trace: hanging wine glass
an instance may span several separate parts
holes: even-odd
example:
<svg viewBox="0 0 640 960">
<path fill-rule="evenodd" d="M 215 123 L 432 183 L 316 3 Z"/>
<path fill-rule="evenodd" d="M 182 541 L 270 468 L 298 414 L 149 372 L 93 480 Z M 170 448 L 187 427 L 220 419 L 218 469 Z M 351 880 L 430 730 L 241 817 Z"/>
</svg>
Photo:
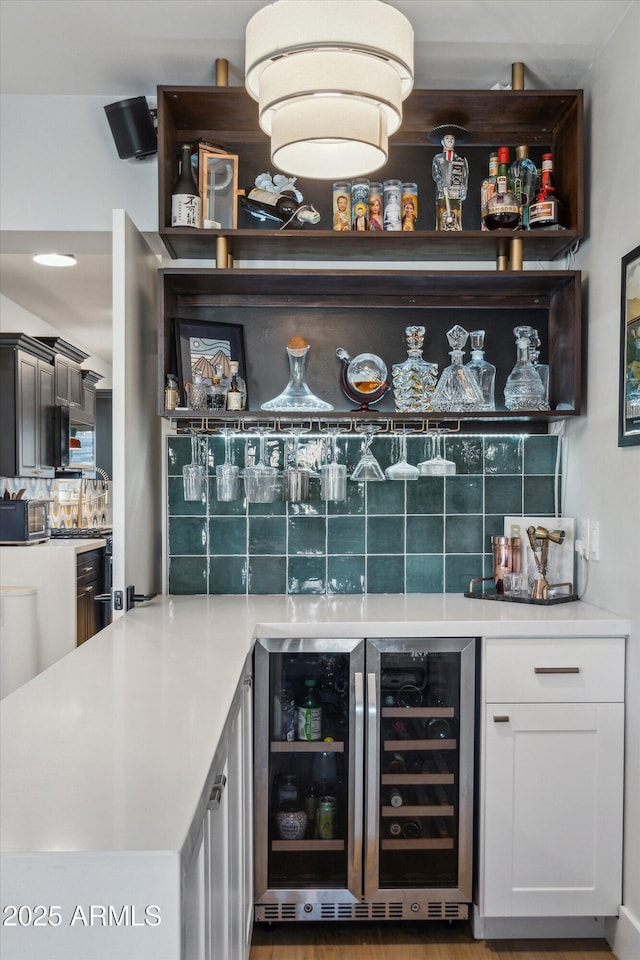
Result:
<svg viewBox="0 0 640 960">
<path fill-rule="evenodd" d="M 277 468 L 265 463 L 265 441 L 268 428 L 264 427 L 255 427 L 259 440 L 259 458 L 256 464 L 244 468 L 244 484 L 248 502 L 272 502 L 277 499 L 280 487 L 280 474 Z"/>
<path fill-rule="evenodd" d="M 444 441 L 441 436 L 440 431 L 436 431 L 435 435 L 427 436 L 427 443 L 430 448 L 430 458 L 417 464 L 420 476 L 451 476 L 456 474 L 456 466 L 455 462 L 447 460 L 443 455 Z"/>
<path fill-rule="evenodd" d="M 326 454 L 326 461 L 320 468 L 320 496 L 323 501 L 339 502 L 347 499 L 347 466 L 338 462 L 337 438 L 340 431 L 339 427 L 327 428 L 330 440 Z"/>
<path fill-rule="evenodd" d="M 203 443 L 204 438 L 200 437 L 194 432 L 191 436 L 191 463 L 183 465 L 183 492 L 184 500 L 189 502 L 200 501 L 205 502 L 206 495 L 205 491 L 206 469 L 204 460 Z"/>
<path fill-rule="evenodd" d="M 228 427 L 224 427 L 219 432 L 224 436 L 225 450 L 225 459 L 223 464 L 218 464 L 215 469 L 216 473 L 216 493 L 218 501 L 225 502 L 233 501 L 240 498 L 240 470 L 238 466 L 232 462 L 231 453 L 231 436 L 232 430 Z"/>
<path fill-rule="evenodd" d="M 286 465 L 283 475 L 283 493 L 285 501 L 300 502 L 309 500 L 309 483 L 312 472 L 307 468 L 299 464 L 299 436 L 309 431 L 306 427 L 294 426 L 288 431 L 291 435 L 291 439 L 287 441 Z"/>
<path fill-rule="evenodd" d="M 386 479 L 391 480 L 414 480 L 418 478 L 419 474 L 418 468 L 407 462 L 407 439 L 406 432 L 402 431 L 398 437 L 399 451 L 398 460 L 393 464 L 386 468 L 385 473 Z"/>
<path fill-rule="evenodd" d="M 364 435 L 361 458 L 349 478 L 353 481 L 363 481 L 367 482 L 378 481 L 384 481 L 385 477 L 381 467 L 374 455 L 371 452 L 370 448 L 376 432 L 380 429 L 380 426 L 375 424 L 365 424 L 360 426 L 360 431 Z"/>
</svg>

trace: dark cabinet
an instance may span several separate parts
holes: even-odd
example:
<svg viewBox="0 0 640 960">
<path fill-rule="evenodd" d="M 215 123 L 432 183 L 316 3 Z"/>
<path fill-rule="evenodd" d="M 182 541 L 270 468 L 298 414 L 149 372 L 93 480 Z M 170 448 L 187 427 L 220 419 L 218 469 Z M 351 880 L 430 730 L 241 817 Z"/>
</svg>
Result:
<svg viewBox="0 0 640 960">
<path fill-rule="evenodd" d="M 83 425 L 94 426 L 96 419 L 96 384 L 103 378 L 100 374 L 90 371 L 81 371 L 82 377 L 82 403 L 77 407 L 72 410 L 70 418 L 72 425 Z"/>
<path fill-rule="evenodd" d="M 55 355 L 55 400 L 57 404 L 75 407 L 82 407 L 83 401 L 83 373 L 80 364 L 90 356 L 63 339 L 54 337 L 42 337 L 37 339 L 51 348 Z"/>
<path fill-rule="evenodd" d="M 77 559 L 77 574 L 76 625 L 77 647 L 102 629 L 102 603 L 96 598 L 103 593 L 105 549 L 101 548 L 78 554 Z"/>
<path fill-rule="evenodd" d="M 38 341 L 24 334 L 0 334 L 0 403 L 3 413 L 3 428 L 0 434 L 0 476 L 54 477 L 54 421 L 55 389 L 54 352 Z"/>
</svg>

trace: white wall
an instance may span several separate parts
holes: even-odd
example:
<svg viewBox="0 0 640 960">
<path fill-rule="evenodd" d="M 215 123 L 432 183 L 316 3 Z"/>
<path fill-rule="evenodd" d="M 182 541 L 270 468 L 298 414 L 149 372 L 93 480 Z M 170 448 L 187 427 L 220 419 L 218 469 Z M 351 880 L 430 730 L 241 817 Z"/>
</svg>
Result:
<svg viewBox="0 0 640 960">
<path fill-rule="evenodd" d="M 640 951 L 640 446 L 618 448 L 618 397 L 620 333 L 620 258 L 640 244 L 640 197 L 637 172 L 640 153 L 640 59 L 637 52 L 640 35 L 640 3 L 635 3 L 593 67 L 583 78 L 587 108 L 586 153 L 589 176 L 589 240 L 584 242 L 576 262 L 587 278 L 588 317 L 585 331 L 588 351 L 586 416 L 569 422 L 565 444 L 566 474 L 565 514 L 582 519 L 588 518 L 600 521 L 600 561 L 589 563 L 585 600 L 632 618 L 632 629 L 627 652 L 626 781 L 623 913 L 613 940 L 618 960 L 637 960 Z"/>
</svg>

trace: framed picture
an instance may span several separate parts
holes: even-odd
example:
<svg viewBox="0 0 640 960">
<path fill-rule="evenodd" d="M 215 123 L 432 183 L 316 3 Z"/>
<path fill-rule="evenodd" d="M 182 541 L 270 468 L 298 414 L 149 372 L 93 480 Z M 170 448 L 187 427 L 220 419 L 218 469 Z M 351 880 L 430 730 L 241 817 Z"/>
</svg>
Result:
<svg viewBox="0 0 640 960">
<path fill-rule="evenodd" d="M 619 433 L 618 446 L 640 444 L 640 245 L 622 258 L 621 281 L 621 348 L 619 398 Z"/>
<path fill-rule="evenodd" d="M 199 188 L 202 204 L 202 228 L 207 229 L 236 229 L 237 223 L 238 167 L 238 156 L 225 153 L 213 147 L 200 144 L 198 151 Z"/>
<path fill-rule="evenodd" d="M 191 320 L 175 319 L 174 323 L 179 371 L 179 386 L 183 397 L 186 383 L 192 382 L 194 374 L 198 373 L 206 380 L 210 380 L 214 375 L 216 366 L 221 365 L 223 377 L 230 377 L 229 360 L 237 360 L 239 364 L 239 376 L 246 381 L 246 364 L 244 344 L 244 328 L 240 325 Z"/>
</svg>

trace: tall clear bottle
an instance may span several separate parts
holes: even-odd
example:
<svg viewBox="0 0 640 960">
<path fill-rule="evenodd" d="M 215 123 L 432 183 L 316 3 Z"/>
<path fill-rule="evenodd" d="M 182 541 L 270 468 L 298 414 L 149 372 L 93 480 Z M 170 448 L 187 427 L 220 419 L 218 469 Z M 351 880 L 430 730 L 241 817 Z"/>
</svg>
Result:
<svg viewBox="0 0 640 960">
<path fill-rule="evenodd" d="M 467 331 L 458 324 L 446 333 L 451 349 L 450 353 L 451 364 L 443 370 L 434 392 L 433 401 L 433 411 L 477 411 L 482 408 L 483 396 L 475 376 L 467 370 L 463 364 L 464 348 L 469 335 Z"/>
<path fill-rule="evenodd" d="M 549 368 L 548 364 L 541 364 L 539 361 L 541 341 L 537 330 L 532 328 L 532 332 L 529 341 L 529 358 L 541 378 L 545 391 L 545 401 L 546 405 L 545 409 L 549 409 Z"/>
<path fill-rule="evenodd" d="M 395 406 L 398 411 L 431 411 L 433 407 L 433 394 L 437 379 L 438 365 L 424 360 L 422 355 L 424 338 L 426 329 L 424 326 L 409 326 L 405 330 L 408 358 L 401 363 L 392 365 L 392 378 Z"/>
<path fill-rule="evenodd" d="M 529 359 L 529 346 L 532 330 L 531 326 L 518 326 L 513 330 L 516 341 L 516 348 L 517 356 L 516 363 L 506 381 L 504 393 L 506 409 L 514 411 L 548 410 L 548 404 L 545 405 L 545 390 L 541 379 L 536 369 Z"/>
<path fill-rule="evenodd" d="M 192 149 L 190 144 L 184 144 L 181 149 L 182 157 L 179 176 L 172 191 L 171 227 L 186 227 L 201 228 L 201 201 L 199 193 L 191 167 L 191 157 Z"/>
<path fill-rule="evenodd" d="M 486 411 L 495 411 L 495 387 L 496 367 L 484 359 L 484 346 L 485 330 L 477 330 L 470 333 L 471 353 L 471 359 L 464 367 L 476 377 L 483 399 L 481 410 Z"/>
</svg>

